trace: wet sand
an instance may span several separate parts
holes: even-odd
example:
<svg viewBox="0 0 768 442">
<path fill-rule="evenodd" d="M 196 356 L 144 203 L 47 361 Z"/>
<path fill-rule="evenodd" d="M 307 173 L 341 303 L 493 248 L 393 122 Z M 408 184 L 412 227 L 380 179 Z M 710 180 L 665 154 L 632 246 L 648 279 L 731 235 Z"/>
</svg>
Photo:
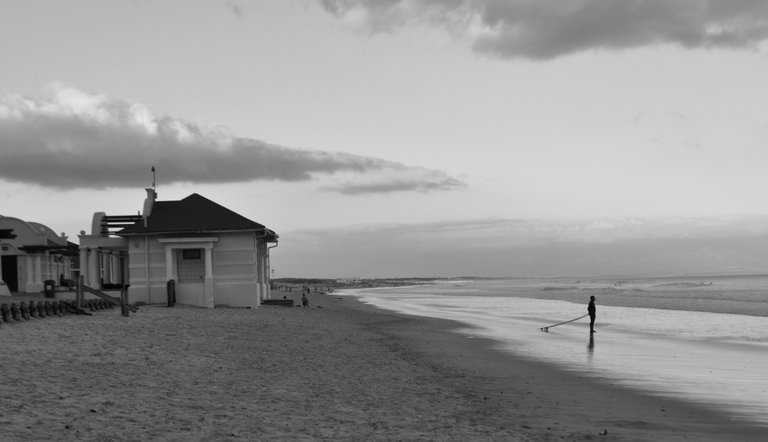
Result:
<svg viewBox="0 0 768 442">
<path fill-rule="evenodd" d="M 91 315 L 38 319 L 0 326 L 2 381 L 0 385 L 0 440 L 525 440 L 671 440 L 763 440 L 766 429 L 732 421 L 726 416 L 685 403 L 647 396 L 495 350 L 492 342 L 452 332 L 458 325 L 449 321 L 402 315 L 375 309 L 347 296 L 310 294 L 310 308 L 265 306 L 257 310 L 223 308 L 211 310 L 182 307 L 146 306 L 125 319 L 117 309 L 95 312 Z"/>
</svg>

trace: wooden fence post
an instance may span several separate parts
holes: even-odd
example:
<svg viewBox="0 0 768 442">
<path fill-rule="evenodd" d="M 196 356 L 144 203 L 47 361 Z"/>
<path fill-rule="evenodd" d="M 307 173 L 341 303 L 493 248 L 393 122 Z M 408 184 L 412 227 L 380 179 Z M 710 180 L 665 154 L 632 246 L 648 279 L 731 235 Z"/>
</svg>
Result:
<svg viewBox="0 0 768 442">
<path fill-rule="evenodd" d="M 121 312 L 122 316 L 127 317 L 129 316 L 128 297 L 128 292 L 124 285 L 121 290 L 120 296 L 121 302 Z"/>
<path fill-rule="evenodd" d="M 79 310 L 83 308 L 83 303 L 84 293 L 83 289 L 84 281 L 84 277 L 85 276 L 81 275 L 78 277 L 78 281 L 76 293 L 76 306 Z"/>
</svg>

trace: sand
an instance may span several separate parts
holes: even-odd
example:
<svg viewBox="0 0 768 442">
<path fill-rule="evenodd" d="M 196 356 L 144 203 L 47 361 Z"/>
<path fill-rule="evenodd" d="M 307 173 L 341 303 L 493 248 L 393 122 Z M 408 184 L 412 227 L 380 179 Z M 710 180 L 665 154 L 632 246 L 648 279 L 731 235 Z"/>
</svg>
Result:
<svg viewBox="0 0 768 442">
<path fill-rule="evenodd" d="M 257 310 L 220 308 L 211 310 L 186 307 L 145 306 L 126 319 L 117 309 L 93 312 L 93 316 L 71 316 L 30 320 L 0 326 L 0 369 L 4 375 L 0 388 L 0 440 L 218 440 L 536 440 L 670 440 L 763 440 L 767 430 L 734 421 L 725 416 L 684 403 L 647 396 L 495 350 L 491 342 L 452 332 L 458 325 L 448 321 L 402 315 L 378 310 L 347 296 L 310 294 L 310 308 L 265 306 Z"/>
</svg>

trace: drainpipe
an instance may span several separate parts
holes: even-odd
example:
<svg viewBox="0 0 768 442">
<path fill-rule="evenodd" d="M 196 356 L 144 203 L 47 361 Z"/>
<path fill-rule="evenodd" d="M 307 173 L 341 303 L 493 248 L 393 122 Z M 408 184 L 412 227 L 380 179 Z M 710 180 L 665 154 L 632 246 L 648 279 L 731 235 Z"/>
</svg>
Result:
<svg viewBox="0 0 768 442">
<path fill-rule="evenodd" d="M 266 258 L 268 263 L 267 276 L 269 280 L 270 288 L 271 286 L 271 278 L 270 274 L 271 266 L 270 249 L 277 248 L 279 244 L 279 240 L 277 238 L 275 241 L 275 245 L 273 246 L 268 246 L 267 249 L 267 254 Z"/>
<path fill-rule="evenodd" d="M 259 256 L 258 241 L 259 238 L 263 238 L 267 236 L 267 230 L 265 227 L 261 235 L 257 236 L 255 232 L 253 235 L 253 239 L 254 261 L 255 267 L 254 267 L 256 283 L 259 287 L 264 282 L 259 279 L 262 272 Z M 263 299 L 263 295 L 267 294 L 262 294 L 260 288 L 259 288 L 257 304 L 260 305 Z"/>
<path fill-rule="evenodd" d="M 275 245 L 273 246 L 268 246 L 267 249 L 266 258 L 269 262 L 270 253 L 270 250 L 274 248 L 277 248 L 279 243 L 278 244 L 279 239 L 276 238 L 275 241 Z M 270 278 L 269 273 L 269 271 L 267 271 L 267 279 L 269 279 Z M 265 230 L 265 234 L 266 236 L 266 232 Z"/>
<path fill-rule="evenodd" d="M 253 237 L 253 248 L 255 256 L 256 272 L 256 278 L 258 283 L 258 261 L 259 263 L 258 254 L 258 239 L 266 237 L 268 229 L 265 228 L 262 233 L 264 234 L 257 236 L 254 232 Z"/>
<path fill-rule="evenodd" d="M 272 232 L 268 229 L 264 228 L 261 235 L 257 236 L 254 232 L 253 237 L 253 246 L 255 257 L 255 268 L 256 274 L 257 284 L 264 283 L 266 287 L 266 290 L 270 290 L 269 285 L 269 272 L 261 262 L 260 264 L 259 256 L 258 239 L 268 236 L 268 232 Z M 268 262 L 269 258 L 269 249 L 274 247 L 269 247 L 266 254 L 263 258 L 264 263 Z M 261 282 L 259 280 L 259 274 L 261 273 L 263 277 Z M 259 304 L 261 304 L 262 299 L 259 299 Z M 273 246 L 276 247 L 277 245 Z"/>
<path fill-rule="evenodd" d="M 277 248 L 279 244 L 279 239 L 276 239 L 275 241 L 275 245 L 273 246 L 268 246 L 267 249 L 267 257 L 271 256 L 270 255 L 270 250 L 274 248 Z"/>
</svg>

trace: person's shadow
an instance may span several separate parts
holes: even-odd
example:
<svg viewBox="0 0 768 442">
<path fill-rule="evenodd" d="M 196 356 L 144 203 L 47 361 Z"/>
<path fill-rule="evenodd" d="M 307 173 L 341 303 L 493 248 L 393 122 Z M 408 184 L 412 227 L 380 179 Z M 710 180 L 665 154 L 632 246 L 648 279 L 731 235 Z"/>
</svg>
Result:
<svg viewBox="0 0 768 442">
<path fill-rule="evenodd" d="M 595 344 L 594 333 L 590 333 L 590 335 L 587 347 L 589 360 L 591 361 L 592 358 L 594 353 Z"/>
</svg>

